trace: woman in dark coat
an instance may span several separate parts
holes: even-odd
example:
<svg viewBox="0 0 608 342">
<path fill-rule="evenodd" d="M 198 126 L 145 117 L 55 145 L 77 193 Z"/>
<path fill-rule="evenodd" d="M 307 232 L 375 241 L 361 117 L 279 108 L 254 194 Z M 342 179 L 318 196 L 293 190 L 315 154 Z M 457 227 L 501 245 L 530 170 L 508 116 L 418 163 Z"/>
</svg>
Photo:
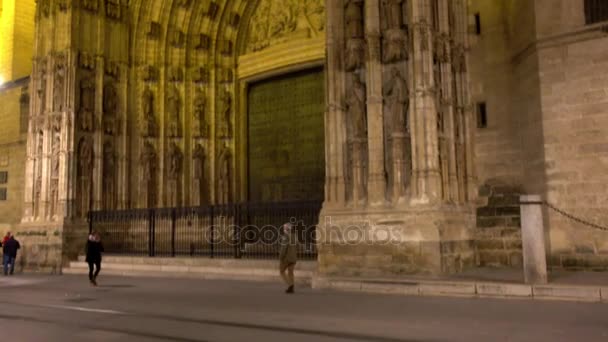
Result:
<svg viewBox="0 0 608 342">
<path fill-rule="evenodd" d="M 89 278 L 90 282 L 93 286 L 97 286 L 96 279 L 100 271 L 102 258 L 103 247 L 99 233 L 94 232 L 89 235 L 86 247 L 86 261 L 89 267 Z"/>
</svg>

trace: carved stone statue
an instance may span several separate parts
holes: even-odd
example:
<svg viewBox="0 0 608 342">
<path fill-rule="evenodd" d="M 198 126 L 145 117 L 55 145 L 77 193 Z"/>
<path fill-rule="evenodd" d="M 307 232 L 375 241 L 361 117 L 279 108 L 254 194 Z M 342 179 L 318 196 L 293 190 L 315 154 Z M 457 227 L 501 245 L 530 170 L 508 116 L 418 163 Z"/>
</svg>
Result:
<svg viewBox="0 0 608 342">
<path fill-rule="evenodd" d="M 169 123 L 168 121 L 168 135 L 171 137 L 178 137 L 180 134 L 179 125 L 180 127 L 180 97 L 177 88 L 171 88 L 168 95 L 167 102 L 167 107 L 166 111 L 168 114 Z"/>
<path fill-rule="evenodd" d="M 85 131 L 92 131 L 94 128 L 94 121 L 95 99 L 95 86 L 92 77 L 84 77 L 80 82 L 80 119 L 81 129 Z"/>
<path fill-rule="evenodd" d="M 84 137 L 80 140 L 78 152 L 78 173 L 79 183 L 78 193 L 79 213 L 81 217 L 86 216 L 91 207 L 92 179 L 92 173 L 94 157 L 93 154 L 93 147 L 91 138 L 87 137 Z"/>
<path fill-rule="evenodd" d="M 205 169 L 204 171 L 206 157 L 204 149 L 200 144 L 197 144 L 193 151 L 193 178 L 199 180 L 204 179 L 205 175 Z"/>
<path fill-rule="evenodd" d="M 364 36 L 363 21 L 363 8 L 364 0 L 347 0 L 345 6 L 345 14 L 346 28 L 347 38 L 361 38 Z"/>
<path fill-rule="evenodd" d="M 346 100 L 346 103 L 349 119 L 352 123 L 352 138 L 365 138 L 367 130 L 366 103 L 366 94 L 365 85 L 360 80 L 358 76 L 354 74 L 352 88 Z"/>
<path fill-rule="evenodd" d="M 207 137 L 207 131 L 206 108 L 206 97 L 202 92 L 198 92 L 194 100 L 194 111 L 193 109 L 194 117 L 193 132 L 195 137 Z"/>
<path fill-rule="evenodd" d="M 392 68 L 391 73 L 391 77 L 384 89 L 384 95 L 390 116 L 394 133 L 404 133 L 409 131 L 408 117 L 409 101 L 409 91 L 407 83 L 398 68 Z"/>
<path fill-rule="evenodd" d="M 352 38 L 347 41 L 346 47 L 345 58 L 345 69 L 348 71 L 353 71 L 360 68 L 364 66 L 365 46 L 365 41 L 362 39 L 356 38 Z"/>
<path fill-rule="evenodd" d="M 232 101 L 232 96 L 230 92 L 226 89 L 222 91 L 220 99 L 221 103 L 221 107 L 223 115 L 222 120 L 222 127 L 221 131 L 223 137 L 232 137 L 231 121 Z"/>
<path fill-rule="evenodd" d="M 46 70 L 45 61 L 43 60 L 39 62 L 38 81 L 36 84 L 36 93 L 39 99 L 40 107 L 40 115 L 43 114 L 46 107 Z"/>
<path fill-rule="evenodd" d="M 201 205 L 205 203 L 205 193 L 206 181 L 205 176 L 206 160 L 206 156 L 204 148 L 198 143 L 194 148 L 192 155 L 193 161 L 193 197 L 193 201 L 195 205 Z"/>
<path fill-rule="evenodd" d="M 180 150 L 178 146 L 173 142 L 170 147 L 169 153 L 169 157 L 168 178 L 173 180 L 177 180 L 181 173 L 182 155 Z"/>
<path fill-rule="evenodd" d="M 218 163 L 218 203 L 224 204 L 231 202 L 231 155 L 230 151 L 228 147 L 224 147 L 222 151 L 219 156 Z"/>
<path fill-rule="evenodd" d="M 156 206 L 156 178 L 155 180 L 157 165 L 157 157 L 155 149 L 149 142 L 146 142 L 143 147 L 140 157 L 140 161 L 142 169 L 142 198 L 144 207 L 152 207 Z"/>
<path fill-rule="evenodd" d="M 107 210 L 115 208 L 116 188 L 116 157 L 113 145 L 111 141 L 107 141 L 104 145 L 103 150 L 103 207 Z"/>
<path fill-rule="evenodd" d="M 57 63 L 55 67 L 54 81 L 53 92 L 53 110 L 58 112 L 63 110 L 64 104 L 64 95 L 65 71 L 65 67 L 63 62 L 61 58 L 57 58 Z"/>
<path fill-rule="evenodd" d="M 108 83 L 104 86 L 103 95 L 103 100 L 104 130 L 106 134 L 114 135 L 116 132 L 116 124 L 118 108 L 118 96 L 116 88 L 113 83 Z"/>
<path fill-rule="evenodd" d="M 156 122 L 154 108 L 154 95 L 150 89 L 146 88 L 143 93 L 142 96 L 143 119 L 142 122 L 142 134 L 145 136 L 153 136 L 156 129 Z"/>
<path fill-rule="evenodd" d="M 169 148 L 168 155 L 168 160 L 167 175 L 168 179 L 167 186 L 167 193 L 168 205 L 172 207 L 179 206 L 180 204 L 180 177 L 182 170 L 182 154 L 178 146 L 174 143 L 172 143 Z"/>
</svg>

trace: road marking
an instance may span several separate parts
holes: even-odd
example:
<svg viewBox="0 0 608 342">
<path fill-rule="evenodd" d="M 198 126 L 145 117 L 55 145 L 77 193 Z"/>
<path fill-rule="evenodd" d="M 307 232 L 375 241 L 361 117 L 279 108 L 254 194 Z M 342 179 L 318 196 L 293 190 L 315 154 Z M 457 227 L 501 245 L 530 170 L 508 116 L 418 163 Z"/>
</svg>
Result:
<svg viewBox="0 0 608 342">
<path fill-rule="evenodd" d="M 126 313 L 124 312 L 112 310 L 99 309 L 95 309 L 83 307 L 74 306 L 52 305 L 45 305 L 45 307 L 52 308 L 69 310 L 76 311 L 87 312 L 98 313 L 109 314 L 122 315 L 126 315 Z"/>
</svg>

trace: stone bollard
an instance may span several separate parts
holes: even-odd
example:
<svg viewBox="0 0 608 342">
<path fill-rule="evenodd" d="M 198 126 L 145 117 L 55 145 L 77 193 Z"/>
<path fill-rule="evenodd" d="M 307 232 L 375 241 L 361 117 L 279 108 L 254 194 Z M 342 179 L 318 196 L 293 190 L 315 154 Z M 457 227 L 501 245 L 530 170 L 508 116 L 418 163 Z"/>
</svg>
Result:
<svg viewBox="0 0 608 342">
<path fill-rule="evenodd" d="M 540 195 L 522 195 L 520 198 L 522 245 L 525 282 L 529 284 L 547 284 L 547 271 L 546 260 L 545 241 L 542 211 L 542 204 Z"/>
</svg>

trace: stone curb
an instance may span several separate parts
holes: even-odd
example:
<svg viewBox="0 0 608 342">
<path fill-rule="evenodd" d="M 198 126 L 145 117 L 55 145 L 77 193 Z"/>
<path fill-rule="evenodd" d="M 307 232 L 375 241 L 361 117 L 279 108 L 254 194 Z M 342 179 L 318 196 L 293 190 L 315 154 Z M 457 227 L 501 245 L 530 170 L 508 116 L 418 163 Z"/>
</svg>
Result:
<svg viewBox="0 0 608 342">
<path fill-rule="evenodd" d="M 317 289 L 327 289 L 352 292 L 420 296 L 443 296 L 477 298 L 522 299 L 547 300 L 556 300 L 585 302 L 608 303 L 608 287 L 592 286 L 563 285 L 559 284 L 533 285 L 506 283 L 496 283 L 488 282 L 417 280 L 407 281 L 378 281 L 332 278 L 316 276 L 312 280 L 312 288 Z"/>
</svg>

